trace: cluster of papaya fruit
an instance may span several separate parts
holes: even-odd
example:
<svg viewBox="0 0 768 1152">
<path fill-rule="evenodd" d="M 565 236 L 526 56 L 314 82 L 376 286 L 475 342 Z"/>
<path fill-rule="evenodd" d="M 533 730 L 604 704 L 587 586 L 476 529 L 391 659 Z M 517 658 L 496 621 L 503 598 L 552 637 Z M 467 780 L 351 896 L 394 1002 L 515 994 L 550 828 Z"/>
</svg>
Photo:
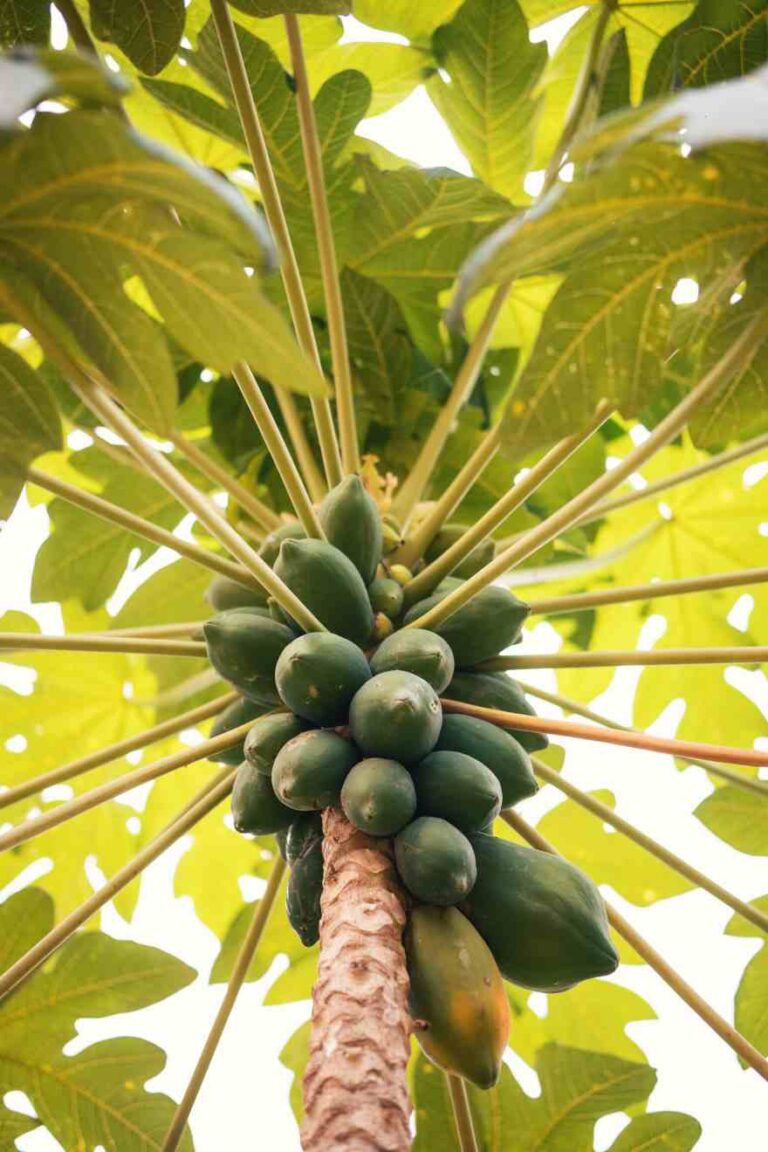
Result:
<svg viewBox="0 0 768 1152">
<path fill-rule="evenodd" d="M 353 475 L 329 493 L 318 510 L 326 540 L 308 538 L 297 523 L 282 526 L 263 542 L 260 554 L 328 631 L 305 633 L 266 595 L 218 577 L 208 595 L 217 614 L 203 628 L 212 666 L 242 694 L 217 720 L 214 734 L 254 720 L 243 743 L 218 754 L 217 758 L 238 767 L 231 802 L 236 829 L 255 835 L 274 833 L 291 870 L 286 895 L 288 918 L 306 946 L 318 940 L 323 878 L 322 809 L 340 806 L 351 823 L 370 836 L 392 838 L 396 868 L 411 899 L 405 941 L 411 987 L 411 1008 L 422 1048 L 434 1062 L 485 1088 L 496 1082 L 509 1031 L 509 1007 L 503 980 L 548 993 L 614 970 L 617 963 L 599 894 L 589 879 L 565 861 L 492 835 L 497 814 L 537 791 L 528 753 L 546 747 L 546 736 L 524 731 L 510 732 L 478 718 L 443 711 L 441 698 L 530 715 L 532 708 L 511 676 L 478 671 L 476 666 L 519 640 L 528 607 L 505 588 L 488 587 L 431 631 L 417 626 L 419 618 L 488 557 L 470 555 L 461 575 L 449 578 L 424 600 L 404 606 L 411 573 L 386 561 L 388 525 L 360 479 Z M 450 546 L 450 529 L 432 547 Z"/>
</svg>

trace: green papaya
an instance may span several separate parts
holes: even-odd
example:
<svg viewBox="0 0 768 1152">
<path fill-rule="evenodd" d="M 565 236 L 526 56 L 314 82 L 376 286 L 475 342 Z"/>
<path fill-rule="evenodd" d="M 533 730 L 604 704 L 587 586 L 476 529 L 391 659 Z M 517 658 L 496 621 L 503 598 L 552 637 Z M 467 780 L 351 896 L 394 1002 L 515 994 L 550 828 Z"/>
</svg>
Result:
<svg viewBox="0 0 768 1152">
<path fill-rule="evenodd" d="M 474 549 L 451 571 L 453 576 L 464 579 L 468 578 L 484 567 L 495 557 L 495 544 L 491 538 L 487 538 L 476 545 Z M 443 526 L 425 552 L 425 559 L 428 564 L 435 560 L 455 544 L 466 532 L 468 526 L 462 524 L 450 522 Z"/>
<path fill-rule="evenodd" d="M 417 900 L 430 905 L 447 906 L 457 904 L 466 898 L 476 881 L 476 862 L 472 845 L 466 836 L 451 824 L 440 818 L 424 816 L 412 821 L 396 837 L 394 843 L 396 865 L 404 885 Z"/>
<path fill-rule="evenodd" d="M 299 717 L 290 712 L 272 712 L 258 718 L 249 731 L 244 742 L 244 757 L 253 767 L 266 776 L 270 776 L 275 757 L 284 744 L 307 729 L 308 725 Z"/>
<path fill-rule="evenodd" d="M 318 514 L 321 525 L 329 542 L 349 558 L 367 586 L 373 580 L 377 566 L 382 557 L 383 543 L 381 516 L 377 505 L 358 475 L 351 475 L 346 477 L 326 495 L 320 505 Z"/>
<path fill-rule="evenodd" d="M 345 779 L 341 792 L 341 805 L 349 821 L 359 829 L 373 836 L 390 836 L 396 834 L 412 820 L 416 810 L 416 791 L 412 777 L 404 766 L 394 761 L 380 758 L 368 758 L 356 764 Z"/>
<path fill-rule="evenodd" d="M 231 808 L 235 828 L 238 832 L 259 835 L 276 832 L 281 829 L 287 828 L 295 814 L 282 804 L 275 794 L 269 778 L 256 770 L 252 765 L 245 760 L 240 766 L 236 774 L 231 799 Z"/>
<path fill-rule="evenodd" d="M 398 631 L 382 642 L 370 659 L 371 668 L 376 674 L 392 670 L 407 671 L 423 679 L 439 694 L 449 685 L 454 673 L 454 660 L 452 651 L 446 641 L 435 633 L 422 629 L 413 628 Z"/>
<path fill-rule="evenodd" d="M 330 632 L 316 632 L 299 636 L 280 653 L 275 670 L 275 679 L 278 692 L 284 703 L 299 716 L 320 726 L 332 727 L 346 721 L 351 701 L 356 692 L 371 676 L 371 670 L 361 649 L 350 641 Z"/>
<path fill-rule="evenodd" d="M 217 736 L 229 731 L 261 716 L 272 709 L 273 705 L 269 704 L 258 703 L 245 697 L 240 697 L 229 705 L 219 714 L 211 728 L 210 733 L 211 737 Z M 236 767 L 245 759 L 244 744 L 246 737 L 237 744 L 212 755 L 208 759 L 234 767 Z"/>
<path fill-rule="evenodd" d="M 203 630 L 209 658 L 217 672 L 245 695 L 258 701 L 279 702 L 274 682 L 275 668 L 279 654 L 294 638 L 295 634 L 287 625 L 281 624 L 262 614 L 258 608 L 240 608 L 221 613 L 205 622 Z"/>
<path fill-rule="evenodd" d="M 357 749 L 350 741 L 330 730 L 313 729 L 295 737 L 282 747 L 275 758 L 272 770 L 272 785 L 277 796 L 289 808 L 299 811 L 310 811 L 338 805 L 342 786 L 349 771 L 359 759 Z"/>
<path fill-rule="evenodd" d="M 362 646 L 369 640 L 374 624 L 374 619 L 365 584 L 351 560 L 334 546 L 324 541 L 313 539 L 283 541 L 275 567 L 276 573 L 321 622 L 328 630 Z"/>
<path fill-rule="evenodd" d="M 424 1054 L 441 1068 L 464 1078 L 483 1089 L 493 1088 L 498 1079 L 510 1029 L 509 1002 L 501 975 L 488 946 L 466 917 L 455 908 L 416 906 L 410 912 L 404 938 L 410 984 L 410 1009 L 412 1018 L 417 1022 L 416 1035 Z"/>
<path fill-rule="evenodd" d="M 278 556 L 282 542 L 287 539 L 306 539 L 306 533 L 302 525 L 297 521 L 292 521 L 280 525 L 269 534 L 263 541 L 258 550 L 258 555 L 269 565 L 273 567 Z"/>
<path fill-rule="evenodd" d="M 469 668 L 497 654 L 519 640 L 522 626 L 530 611 L 529 607 L 506 589 L 492 585 L 485 588 L 433 629 L 451 645 L 457 668 Z M 417 602 L 405 613 L 404 625 L 414 624 L 427 612 L 439 604 L 450 593 L 437 592 L 425 599 Z"/>
<path fill-rule="evenodd" d="M 285 845 L 285 858 L 290 867 L 317 842 L 321 842 L 323 837 L 322 817 L 320 812 L 294 812 L 292 820 L 286 832 Z"/>
<path fill-rule="evenodd" d="M 407 766 L 417 763 L 433 748 L 438 738 L 442 721 L 442 711 L 439 700 L 433 688 L 423 679 L 408 672 L 391 670 L 376 675 L 359 689 L 350 704 L 349 721 L 352 738 L 365 755 L 394 760 Z"/>
<path fill-rule="evenodd" d="M 216 612 L 220 612 L 242 607 L 267 607 L 267 593 L 262 589 L 240 583 L 223 575 L 216 575 L 205 592 L 205 598 Z"/>
<path fill-rule="evenodd" d="M 293 863 L 286 890 L 286 908 L 288 919 L 303 944 L 308 948 L 319 940 L 319 929 L 321 913 L 321 901 L 323 881 L 323 864 L 322 841 L 317 840 Z"/>
<path fill-rule="evenodd" d="M 388 577 L 381 577 L 373 580 L 368 587 L 369 598 L 374 612 L 380 612 L 392 619 L 398 618 L 402 610 L 404 601 L 403 588 L 398 582 Z"/>
<path fill-rule="evenodd" d="M 505 672 L 483 673 L 461 672 L 455 674 L 449 686 L 442 694 L 447 698 L 482 707 L 534 716 L 536 712 L 515 680 Z M 514 729 L 508 729 L 514 738 L 530 753 L 542 750 L 550 743 L 546 734 Z"/>
<path fill-rule="evenodd" d="M 461 907 L 490 947 L 503 976 L 514 983 L 537 991 L 552 992 L 564 990 L 584 980 L 613 973 L 618 964 L 618 957 L 609 936 L 605 908 L 597 887 L 583 872 L 562 858 L 487 835 L 471 837 L 477 861 L 477 883 Z"/>
<path fill-rule="evenodd" d="M 502 795 L 499 781 L 488 767 L 472 756 L 453 751 L 433 751 L 413 769 L 419 815 L 440 817 L 466 833 L 479 831 L 497 816 L 501 808 Z"/>
<path fill-rule="evenodd" d="M 474 717 L 456 714 L 445 714 L 436 749 L 459 752 L 475 757 L 492 771 L 500 783 L 502 795 L 502 807 L 507 808 L 535 794 L 538 789 L 528 753 L 511 733 L 487 721 Z"/>
</svg>

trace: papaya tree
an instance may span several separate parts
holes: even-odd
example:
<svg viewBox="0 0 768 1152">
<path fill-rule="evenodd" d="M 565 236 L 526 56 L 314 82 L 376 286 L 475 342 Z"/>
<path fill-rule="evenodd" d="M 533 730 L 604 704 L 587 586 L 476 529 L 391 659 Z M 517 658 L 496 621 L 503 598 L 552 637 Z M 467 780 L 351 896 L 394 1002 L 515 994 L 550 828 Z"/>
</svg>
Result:
<svg viewBox="0 0 768 1152">
<path fill-rule="evenodd" d="M 768 915 L 758 872 L 739 896 L 662 833 L 659 840 L 617 810 L 616 795 L 652 761 L 697 782 L 696 823 L 722 854 L 768 855 L 765 713 L 768 427 L 768 53 L 765 4 L 738 1 L 396 0 L 125 0 L 0 0 L 0 495 L 5 519 L 45 514 L 45 537 L 34 558 L 28 610 L 3 616 L 3 735 L 0 843 L 0 1133 L 8 1150 L 40 1127 L 65 1150 L 192 1150 L 189 1119 L 241 989 L 285 957 L 269 1002 L 312 1000 L 311 1016 L 283 1050 L 305 1151 L 588 1152 L 597 1119 L 626 1114 L 611 1151 L 695 1148 L 703 1131 L 692 1115 L 647 1109 L 656 1074 L 624 1026 L 654 1013 L 613 975 L 620 963 L 644 963 L 725 1046 L 735 1075 L 768 1080 L 765 948 L 749 958 L 731 1011 L 720 1012 L 638 929 L 633 911 L 696 889 L 725 915 L 726 934 L 764 939 Z M 144 1087 L 164 1066 L 163 1050 L 131 1034 L 68 1051 L 76 1021 L 132 1012 L 180 992 L 196 973 L 172 953 L 98 930 L 104 908 L 131 920 L 143 871 L 183 841 L 173 883 L 221 945 L 210 979 L 227 987 L 180 1101 Z M 464 157 L 463 170 L 423 167 L 372 139 L 370 120 L 421 99 Z M 571 757 L 609 746 L 611 791 L 578 786 Z M 510 1069 L 509 1049 L 539 1075 L 540 1097 L 527 1095 Z M 618 683 L 630 712 L 594 703 Z M 550 50 L 542 36 L 558 16 L 565 33 Z"/>
</svg>

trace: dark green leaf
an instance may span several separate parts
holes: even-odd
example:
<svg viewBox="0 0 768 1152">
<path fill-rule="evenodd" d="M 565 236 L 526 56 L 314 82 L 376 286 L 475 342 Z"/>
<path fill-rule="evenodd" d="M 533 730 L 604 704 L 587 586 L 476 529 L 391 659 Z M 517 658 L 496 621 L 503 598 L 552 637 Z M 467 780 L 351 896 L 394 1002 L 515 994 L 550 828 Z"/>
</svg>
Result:
<svg viewBox="0 0 768 1152">
<path fill-rule="evenodd" d="M 184 30 L 185 12 L 184 0 L 144 0 L 140 3 L 121 3 L 114 0 L 89 0 L 91 25 L 94 34 L 98 39 L 115 43 L 139 70 L 150 75 L 156 75 L 170 62 L 178 48 Z"/>
<path fill-rule="evenodd" d="M 27 466 L 40 454 L 58 449 L 62 439 L 60 420 L 45 382 L 19 355 L 0 343 L 0 518 L 5 518 L 10 514 L 22 487 Z"/>
<path fill-rule="evenodd" d="M 26 43 L 47 44 L 50 36 L 50 0 L 0 0 L 0 45 L 8 47 Z"/>
<path fill-rule="evenodd" d="M 768 8 L 765 0 L 700 0 L 688 19 L 668 33 L 659 44 L 650 63 L 645 84 L 645 99 L 652 98 L 670 90 L 694 87 L 698 88 L 744 75 L 764 65 L 768 59 Z"/>
</svg>

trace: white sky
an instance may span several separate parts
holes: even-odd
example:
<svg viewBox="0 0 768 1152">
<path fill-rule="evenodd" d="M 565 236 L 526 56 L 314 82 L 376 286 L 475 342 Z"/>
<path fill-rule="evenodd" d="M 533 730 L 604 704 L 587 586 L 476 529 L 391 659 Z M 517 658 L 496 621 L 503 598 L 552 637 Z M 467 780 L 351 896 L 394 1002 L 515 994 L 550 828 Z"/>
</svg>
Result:
<svg viewBox="0 0 768 1152">
<path fill-rule="evenodd" d="M 730 1050 L 647 968 L 622 967 L 614 980 L 644 996 L 660 1019 L 631 1025 L 628 1032 L 658 1070 L 658 1086 L 650 1098 L 650 1110 L 678 1110 L 698 1116 L 705 1130 L 696 1152 L 765 1152 L 765 1088 L 755 1073 L 742 1071 Z M 288 1103 L 289 1076 L 276 1057 L 295 1027 L 308 1016 L 308 1004 L 263 1008 L 260 999 L 283 965 L 279 959 L 265 979 L 244 988 L 194 1112 L 192 1124 L 197 1152 L 252 1152 L 256 1146 L 274 1152 L 299 1152 L 298 1135 Z M 201 971 L 201 978 L 178 996 L 146 1011 L 83 1024 L 72 1052 L 108 1035 L 138 1034 L 161 1045 L 168 1053 L 168 1066 L 150 1087 L 181 1096 L 222 995 L 222 986 L 208 987 L 206 978 L 217 953 L 217 941 L 195 918 L 189 900 L 173 900 L 170 875 L 184 847 L 183 842 L 145 875 L 135 918 L 129 926 L 109 906 L 103 917 L 103 930 L 172 951 Z M 731 850 L 689 815 L 712 788 L 702 770 L 692 767 L 680 774 L 667 757 L 574 742 L 568 745 L 567 777 L 585 789 L 609 787 L 617 794 L 619 812 L 745 899 L 768 892 L 768 859 L 756 860 Z M 756 940 L 721 935 L 732 913 L 704 893 L 693 892 L 639 911 L 611 893 L 622 911 L 721 1014 L 731 1018 L 734 994 L 743 966 L 759 946 Z M 421 89 L 396 108 L 365 125 L 365 134 L 424 166 L 445 165 L 468 172 L 465 160 Z M 32 512 L 22 504 L 0 539 L 0 610 L 29 607 L 29 579 L 34 555 L 45 534 L 46 517 L 42 508 Z M 611 690 L 594 707 L 626 720 L 637 670 L 627 669 L 617 675 Z M 620 1115 L 604 1119 L 596 1130 L 596 1152 L 608 1148 L 627 1118 Z M 524 816 L 535 819 L 560 799 L 553 789 L 546 789 L 520 808 Z M 558 642 L 553 631 L 542 625 L 526 638 L 525 651 L 552 651 Z M 43 1132 L 20 1139 L 20 1152 L 50 1152 L 61 1147 Z M 515 1058 L 511 1064 L 525 1091 L 534 1096 L 539 1091 L 535 1075 Z M 37 606 L 35 614 L 47 630 L 57 630 L 58 610 Z M 555 680 L 549 673 L 531 674 L 530 680 L 555 691 Z M 348 38 L 370 38 L 360 25 L 348 23 Z M 660 732 L 672 733 L 677 718 L 671 709 Z M 553 43 L 567 30 L 561 20 L 547 38 Z M 7 1103 L 26 1111 L 17 1093 Z M 768 712 L 768 691 L 761 700 Z"/>
</svg>

